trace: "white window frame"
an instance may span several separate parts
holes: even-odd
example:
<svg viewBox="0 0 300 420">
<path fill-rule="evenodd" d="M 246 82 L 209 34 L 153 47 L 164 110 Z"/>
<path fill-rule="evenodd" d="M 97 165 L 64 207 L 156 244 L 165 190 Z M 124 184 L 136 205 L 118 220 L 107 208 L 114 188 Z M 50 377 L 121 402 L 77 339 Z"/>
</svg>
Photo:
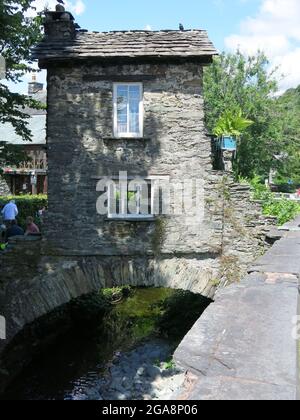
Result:
<svg viewBox="0 0 300 420">
<path fill-rule="evenodd" d="M 129 83 L 123 82 L 125 83 L 114 83 L 113 88 L 113 119 L 114 137 L 119 138 L 142 138 L 143 136 L 144 111 L 143 100 L 143 83 Z M 129 133 L 131 132 L 119 133 L 118 130 L 118 123 L 117 94 L 117 90 L 119 86 L 139 86 L 140 93 L 139 110 L 139 133 Z M 128 108 L 128 125 L 129 123 L 129 110 Z"/>
<path fill-rule="evenodd" d="M 116 185 L 109 185 L 108 192 L 108 219 L 115 220 L 143 220 L 145 221 L 150 220 L 150 221 L 155 219 L 154 208 L 154 192 L 155 190 L 152 184 L 151 179 L 145 179 L 148 184 L 148 188 L 151 188 L 151 214 L 140 214 L 140 202 L 137 203 L 137 212 L 139 212 L 135 214 L 129 213 L 127 211 L 128 202 L 121 201 L 121 213 L 115 213 L 111 212 L 111 200 L 115 200 L 116 189 Z"/>
</svg>

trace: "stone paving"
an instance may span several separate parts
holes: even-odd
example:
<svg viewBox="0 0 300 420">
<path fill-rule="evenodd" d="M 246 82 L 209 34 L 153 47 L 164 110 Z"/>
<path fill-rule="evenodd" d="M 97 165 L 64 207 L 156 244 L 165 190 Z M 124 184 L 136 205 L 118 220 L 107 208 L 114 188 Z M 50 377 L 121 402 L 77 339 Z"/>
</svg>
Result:
<svg viewBox="0 0 300 420">
<path fill-rule="evenodd" d="M 286 231 L 283 238 L 278 242 L 250 268 L 249 274 L 243 281 L 218 292 L 214 303 L 210 306 L 183 340 L 175 353 L 175 360 L 179 366 L 188 371 L 188 379 L 180 391 L 173 395 L 173 399 L 203 400 L 297 400 L 298 364 L 299 360 L 298 345 L 295 335 L 296 329 L 295 323 L 298 313 L 300 262 L 300 231 L 296 231 L 300 223 L 299 217 L 294 222 L 285 227 Z"/>
</svg>

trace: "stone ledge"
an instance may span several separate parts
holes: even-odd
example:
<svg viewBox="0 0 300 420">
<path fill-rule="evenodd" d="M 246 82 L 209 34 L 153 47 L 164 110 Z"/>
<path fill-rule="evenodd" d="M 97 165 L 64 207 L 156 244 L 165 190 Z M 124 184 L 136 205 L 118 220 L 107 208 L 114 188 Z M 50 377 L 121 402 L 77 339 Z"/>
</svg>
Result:
<svg viewBox="0 0 300 420">
<path fill-rule="evenodd" d="M 26 236 L 18 236 L 10 237 L 8 240 L 9 243 L 19 243 L 32 242 L 41 241 L 42 239 L 42 235 L 30 235 Z"/>
<path fill-rule="evenodd" d="M 115 141 L 113 142 L 120 141 L 127 141 L 125 142 L 134 141 L 151 141 L 151 138 L 147 137 L 107 137 L 103 138 L 103 141 Z"/>
<path fill-rule="evenodd" d="M 242 282 L 234 284 L 218 292 L 215 300 L 193 327 L 176 350 L 174 357 L 179 366 L 184 368 L 196 377 L 188 391 L 182 390 L 187 400 L 296 400 L 299 378 L 299 367 L 298 342 L 292 335 L 295 326 L 293 321 L 299 313 L 299 288 L 300 234 L 291 232 L 273 246 L 269 252 L 257 261 L 250 271 L 253 271 Z M 179 397 L 174 394 L 174 399 Z"/>
<path fill-rule="evenodd" d="M 271 273 L 280 273 L 296 275 L 300 275 L 300 232 L 287 232 L 283 238 L 279 241 L 263 256 L 256 261 L 249 269 L 249 273 L 259 272 L 264 273 L 268 272 Z"/>
<path fill-rule="evenodd" d="M 298 282 L 296 278 L 291 282 L 279 278 L 274 282 L 265 282 L 265 276 L 253 274 L 246 278 L 246 282 L 228 287 L 218 294 L 215 302 L 210 306 L 188 334 L 175 352 L 175 360 L 179 366 L 184 368 L 196 375 L 198 379 L 194 387 L 190 391 L 186 399 L 205 400 L 295 400 L 297 385 L 297 343 L 292 337 L 292 319 L 297 315 L 298 295 Z"/>
<path fill-rule="evenodd" d="M 157 217 L 153 216 L 151 217 L 107 217 L 106 216 L 105 221 L 110 222 L 124 222 L 128 223 L 132 222 L 136 223 L 140 222 L 143 223 L 147 223 L 155 222 L 157 219 Z"/>
</svg>

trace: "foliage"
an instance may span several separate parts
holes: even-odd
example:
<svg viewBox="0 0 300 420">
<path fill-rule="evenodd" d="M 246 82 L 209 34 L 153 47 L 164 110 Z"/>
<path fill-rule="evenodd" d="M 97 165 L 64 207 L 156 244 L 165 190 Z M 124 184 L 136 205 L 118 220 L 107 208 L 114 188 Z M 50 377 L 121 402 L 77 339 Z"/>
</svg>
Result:
<svg viewBox="0 0 300 420">
<path fill-rule="evenodd" d="M 252 196 L 254 200 L 259 200 L 265 202 L 271 200 L 273 195 L 269 188 L 266 187 L 263 183 L 261 177 L 260 177 L 256 175 L 251 181 L 250 179 L 250 184 L 252 192 Z"/>
<path fill-rule="evenodd" d="M 260 177 L 256 176 L 250 182 L 252 188 L 253 198 L 262 202 L 263 209 L 263 213 L 268 216 L 272 216 L 277 217 L 278 221 L 278 225 L 282 225 L 287 222 L 295 218 L 300 212 L 300 202 L 290 200 L 283 197 L 280 199 L 276 198 L 274 194 L 264 185 L 261 182 Z"/>
<path fill-rule="evenodd" d="M 279 184 L 287 184 L 289 180 L 292 180 L 294 184 L 300 185 L 300 85 L 295 89 L 290 89 L 277 99 L 277 103 L 280 115 L 280 119 L 282 126 L 284 148 L 282 153 L 278 162 L 278 173 L 275 182 Z"/>
<path fill-rule="evenodd" d="M 251 178 L 256 173 L 264 177 L 268 176 L 270 169 L 274 167 L 274 155 L 282 153 L 283 148 L 282 133 L 282 127 L 279 116 L 280 114 L 275 96 L 278 88 L 273 76 L 274 72 L 269 71 L 269 63 L 265 55 L 259 52 L 254 56 L 246 57 L 239 52 L 233 54 L 224 53 L 215 59 L 212 65 L 206 68 L 204 74 L 204 94 L 207 129 L 212 133 L 222 115 L 229 113 L 235 115 L 241 112 L 244 119 L 254 121 L 243 134 L 238 145 L 237 158 L 234 168 L 236 176 Z"/>
<path fill-rule="evenodd" d="M 132 294 L 132 290 L 131 286 L 119 286 L 121 287 L 108 288 L 101 290 L 102 295 L 103 293 L 104 298 L 108 300 L 109 302 L 114 303 L 128 297 Z"/>
<path fill-rule="evenodd" d="M 176 364 L 175 362 L 171 357 L 170 359 L 166 361 L 163 365 L 163 369 L 168 370 L 172 370 L 172 369 L 176 368 Z"/>
<path fill-rule="evenodd" d="M 264 204 L 264 214 L 266 215 L 273 216 L 277 217 L 279 226 L 287 222 L 294 219 L 300 212 L 300 203 L 286 199 L 282 198 L 283 199 L 272 200 Z"/>
<path fill-rule="evenodd" d="M 6 60 L 6 82 L 20 82 L 25 73 L 32 70 L 32 61 L 30 57 L 30 51 L 32 46 L 41 39 L 41 17 L 29 18 L 28 13 L 35 10 L 31 7 L 33 0 L 0 0 L 0 53 Z M 11 92 L 6 83 L 0 83 L 0 124 L 9 123 L 14 127 L 16 134 L 20 135 L 25 141 L 31 141 L 31 134 L 28 128 L 28 120 L 29 116 L 26 112 L 26 108 L 42 108 L 43 105 L 29 97 L 18 93 Z M 10 157 L 14 157 L 12 164 L 15 164 L 15 156 L 7 152 L 3 146 L 0 149 L 0 164 L 4 161 L 8 164 L 11 164 Z"/>
<path fill-rule="evenodd" d="M 231 135 L 238 138 L 245 132 L 247 128 L 253 124 L 253 121 L 246 119 L 243 117 L 241 109 L 239 109 L 236 114 L 230 111 L 226 111 L 222 114 L 217 123 L 212 133 L 218 137 L 225 135 Z"/>
<path fill-rule="evenodd" d="M 19 225 L 24 228 L 26 227 L 26 217 L 30 216 L 34 217 L 37 224 L 40 225 L 40 221 L 37 216 L 38 210 L 43 209 L 41 208 L 47 207 L 47 203 L 48 203 L 46 195 L 24 195 L 22 196 L 10 196 L 0 197 L 0 203 L 5 205 L 11 200 L 15 200 L 17 206 L 19 211 L 18 220 Z"/>
<path fill-rule="evenodd" d="M 175 292 L 173 290 L 156 288 L 155 289 L 141 288 L 132 290 L 129 297 L 116 305 L 112 305 L 112 310 L 104 317 L 102 325 L 102 331 L 107 337 L 108 341 L 117 342 L 120 347 L 127 347 L 153 335 L 156 333 L 156 323 L 162 311 L 157 303 L 163 301 Z M 104 296 L 111 296 L 113 293 L 109 289 L 104 291 Z"/>
<path fill-rule="evenodd" d="M 22 147 L 15 145 L 5 143 L 0 141 L 0 176 L 3 172 L 3 168 L 8 165 L 13 167 L 18 165 L 21 162 L 25 162 L 29 160 L 29 156 L 28 155 Z"/>
<path fill-rule="evenodd" d="M 72 319 L 76 326 L 81 326 L 85 329 L 88 322 L 96 324 L 103 319 L 104 316 L 109 317 L 109 313 L 114 310 L 115 305 L 117 301 L 121 303 L 123 299 L 127 299 L 133 292 L 131 286 L 122 286 L 118 287 L 101 289 L 99 292 L 92 293 L 73 300 L 70 307 Z"/>
</svg>

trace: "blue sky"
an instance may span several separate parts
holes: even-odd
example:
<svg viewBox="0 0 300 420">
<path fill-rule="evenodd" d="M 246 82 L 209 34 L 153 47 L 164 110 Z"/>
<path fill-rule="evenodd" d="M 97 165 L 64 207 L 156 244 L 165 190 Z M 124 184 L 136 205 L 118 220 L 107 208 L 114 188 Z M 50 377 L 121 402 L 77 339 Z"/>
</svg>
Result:
<svg viewBox="0 0 300 420">
<path fill-rule="evenodd" d="M 105 31 L 122 29 L 144 29 L 148 24 L 152 30 L 167 29 L 178 29 L 178 24 L 182 22 L 186 29 L 194 28 L 207 29 L 211 38 L 219 49 L 224 49 L 224 39 L 231 33 L 238 30 L 239 23 L 245 16 L 254 14 L 260 1 L 258 0 L 249 1 L 233 0 L 155 0 L 148 1 L 142 0 L 113 0 L 109 1 L 95 0 L 85 0 L 85 12 L 78 16 L 77 20 L 82 27 L 91 30 Z"/>
<path fill-rule="evenodd" d="M 195 28 L 206 29 L 218 50 L 234 51 L 238 48 L 246 54 L 253 54 L 259 49 L 264 50 L 270 59 L 271 67 L 280 66 L 280 73 L 286 76 L 279 80 L 281 92 L 288 88 L 298 86 L 300 82 L 299 66 L 300 62 L 300 0 L 159 0 L 110 0 L 65 0 L 66 8 L 74 14 L 76 20 L 83 29 L 102 31 L 137 29 L 178 29 L 178 24 L 183 23 L 186 29 Z M 47 6 L 51 9 L 55 8 L 56 0 L 35 0 L 34 4 L 40 12 Z M 24 92 L 25 82 L 16 89 Z M 44 80 L 44 74 L 39 74 L 39 79 Z"/>
</svg>

